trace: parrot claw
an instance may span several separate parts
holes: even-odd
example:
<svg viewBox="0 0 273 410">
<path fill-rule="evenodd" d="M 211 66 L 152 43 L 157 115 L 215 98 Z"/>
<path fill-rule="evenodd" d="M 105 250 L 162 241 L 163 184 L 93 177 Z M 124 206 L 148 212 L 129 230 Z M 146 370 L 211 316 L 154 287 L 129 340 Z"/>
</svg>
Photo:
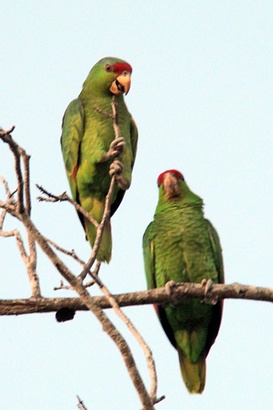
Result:
<svg viewBox="0 0 273 410">
<path fill-rule="evenodd" d="M 120 155 L 123 151 L 125 147 L 125 141 L 123 137 L 121 137 L 114 139 L 111 143 L 109 149 L 107 153 L 105 153 L 101 160 L 101 162 L 105 162 L 109 160 L 114 159 Z"/>
<path fill-rule="evenodd" d="M 207 295 L 212 288 L 213 286 L 213 281 L 210 279 L 208 280 L 203 284 L 204 279 L 203 278 L 202 285 L 205 286 L 205 295 Z"/>
<path fill-rule="evenodd" d="M 122 173 L 123 169 L 123 165 L 121 161 L 117 160 L 116 160 L 112 162 L 109 169 L 109 173 L 111 177 L 115 176 L 119 176 Z"/>
<path fill-rule="evenodd" d="M 127 191 L 125 190 L 129 189 L 130 185 L 121 175 L 116 175 L 115 180 L 116 178 L 116 182 L 120 189 L 122 189 L 123 191 Z"/>
<path fill-rule="evenodd" d="M 120 137 L 115 139 L 111 142 L 110 147 L 108 152 L 111 158 L 115 158 L 121 154 L 124 150 L 125 146 L 125 141 L 123 137 Z"/>
<path fill-rule="evenodd" d="M 110 166 L 109 171 L 110 176 L 115 178 L 117 184 L 121 189 L 125 191 L 129 188 L 130 184 L 121 176 L 121 174 L 123 170 L 123 166 L 122 162 L 116 159 L 113 162 Z"/>
<path fill-rule="evenodd" d="M 211 290 L 213 286 L 213 281 L 211 279 L 205 280 L 207 279 L 203 279 L 201 283 L 202 286 L 205 287 L 204 293 L 204 297 L 203 302 L 212 304 L 216 304 L 217 302 L 216 300 L 216 302 L 212 300 L 208 297 L 208 294 Z"/>
<path fill-rule="evenodd" d="M 165 285 L 165 289 L 167 294 L 170 296 L 172 295 L 172 290 L 175 286 L 176 288 L 176 281 L 175 283 L 172 279 L 171 281 L 168 281 Z"/>
<path fill-rule="evenodd" d="M 118 137 L 120 138 L 116 138 L 110 145 L 110 147 L 109 151 L 112 152 L 112 157 L 116 157 L 120 155 L 123 151 L 125 147 L 125 141 L 123 137 Z"/>
</svg>

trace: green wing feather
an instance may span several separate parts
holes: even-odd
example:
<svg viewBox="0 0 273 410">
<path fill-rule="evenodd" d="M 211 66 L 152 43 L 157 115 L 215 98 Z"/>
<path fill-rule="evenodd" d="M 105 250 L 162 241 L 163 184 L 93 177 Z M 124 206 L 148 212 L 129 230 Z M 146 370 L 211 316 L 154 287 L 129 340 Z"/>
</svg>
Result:
<svg viewBox="0 0 273 410">
<path fill-rule="evenodd" d="M 133 118 L 131 117 L 130 125 L 130 129 L 131 141 L 133 157 L 132 168 L 133 168 L 136 156 L 138 139 L 138 130 L 135 122 Z"/>
<path fill-rule="evenodd" d="M 151 289 L 156 288 L 155 275 L 155 257 L 154 253 L 153 232 L 153 222 L 151 222 L 148 226 L 143 236 L 143 246 L 144 262 L 145 270 L 147 285 L 148 289 Z"/>
<path fill-rule="evenodd" d="M 212 246 L 216 268 L 218 273 L 218 283 L 224 283 L 224 269 L 222 253 L 222 249 L 220 244 L 220 240 L 217 232 L 214 227 L 209 220 L 206 220 L 207 223 L 210 240 Z M 204 348 L 204 356 L 206 357 L 218 334 L 221 322 L 222 317 L 223 305 L 223 301 L 219 301 L 214 305 L 212 307 L 212 317 L 209 328 L 205 347 Z"/>
<path fill-rule="evenodd" d="M 83 137 L 84 129 L 84 110 L 81 101 L 78 99 L 74 99 L 68 106 L 65 112 L 63 119 L 61 140 L 61 144 L 64 161 L 73 199 L 77 202 L 77 197 L 78 195 L 77 190 L 76 179 L 76 175 L 79 163 L 80 145 Z"/>
<path fill-rule="evenodd" d="M 218 273 L 218 282 L 220 283 L 224 283 L 224 270 L 222 253 L 222 249 L 220 244 L 220 240 L 217 232 L 212 224 L 209 220 L 206 220 L 208 226 L 208 230 L 211 243 L 214 255 L 215 263 Z"/>
</svg>

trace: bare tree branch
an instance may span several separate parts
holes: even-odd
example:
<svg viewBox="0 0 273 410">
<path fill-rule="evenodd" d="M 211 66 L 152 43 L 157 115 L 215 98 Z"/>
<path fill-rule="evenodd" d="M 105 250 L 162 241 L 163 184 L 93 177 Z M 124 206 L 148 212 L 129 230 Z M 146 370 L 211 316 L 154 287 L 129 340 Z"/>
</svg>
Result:
<svg viewBox="0 0 273 410">
<path fill-rule="evenodd" d="M 44 237 L 40 233 L 35 226 L 26 213 L 21 216 L 24 225 L 31 233 L 41 248 L 49 258 L 53 264 L 61 274 L 71 285 L 81 298 L 82 302 L 97 318 L 101 322 L 103 329 L 110 337 L 115 342 L 121 353 L 126 366 L 135 387 L 138 393 L 145 410 L 153 410 L 153 405 L 138 371 L 130 349 L 127 343 L 123 337 L 108 318 L 100 307 L 94 302 L 92 297 L 90 296 L 82 282 L 81 278 L 76 278 L 63 262 L 59 258 L 48 244 Z"/>
<path fill-rule="evenodd" d="M 14 142 L 9 134 L 2 132 L 0 137 L 4 142 L 8 143 L 13 153 L 15 161 L 15 167 L 17 178 L 17 206 L 12 215 L 21 221 L 25 226 L 30 244 L 30 237 L 33 240 L 32 245 L 36 241 L 60 273 L 70 284 L 78 294 L 85 305 L 97 318 L 101 323 L 103 328 L 116 344 L 121 353 L 129 374 L 145 410 L 154 410 L 153 401 L 150 397 L 139 373 L 131 351 L 125 339 L 108 318 L 101 308 L 97 306 L 83 284 L 81 275 L 77 279 L 63 262 L 57 256 L 46 240 L 41 234 L 31 220 L 24 203 L 24 192 L 23 188 L 26 181 L 23 180 L 20 161 L 21 157 L 26 155 L 24 151 Z M 106 204 L 101 224 L 97 229 L 97 237 L 91 255 L 92 263 L 87 264 L 85 270 L 87 274 L 95 260 L 97 251 L 100 245 L 104 224 L 110 216 L 110 211 L 111 199 L 115 185 L 115 177 L 112 177 L 109 191 L 106 200 Z M 40 293 L 31 295 L 36 296 L 35 300 L 39 300 Z M 29 268 L 28 272 L 29 276 L 33 273 Z M 28 177 L 27 171 L 24 175 Z M 3 204 L 5 210 L 7 205 Z"/>
<path fill-rule="evenodd" d="M 0 136 L 3 141 L 9 145 L 14 157 L 17 180 L 17 187 L 16 191 L 17 195 L 17 202 L 9 190 L 8 185 L 2 177 L 1 180 L 4 185 L 6 193 L 6 202 L 3 206 L 4 210 L 1 216 L 0 236 L 14 236 L 22 258 L 26 266 L 27 271 L 32 291 L 32 296 L 37 297 L 41 296 L 39 281 L 36 271 L 37 258 L 35 241 L 30 231 L 27 230 L 27 234 L 29 249 L 29 255 L 27 255 L 20 233 L 16 230 L 7 232 L 3 231 L 3 226 L 6 214 L 5 210 L 20 220 L 23 213 L 30 215 L 31 207 L 29 180 L 29 161 L 30 157 L 12 138 L 9 131 L 5 132 L 0 128 Z M 21 169 L 21 158 L 23 159 L 24 177 L 21 170 Z M 2 202 L 0 202 L 0 206 L 2 206 Z M 24 204 L 26 201 L 26 207 Z"/>
<path fill-rule="evenodd" d="M 16 175 L 17 179 L 17 194 L 18 198 L 17 203 L 17 210 L 20 215 L 24 210 L 24 204 L 23 206 L 24 198 L 24 193 L 23 189 L 24 187 L 23 178 L 21 170 L 21 156 L 24 156 L 25 152 L 24 151 L 12 138 L 11 133 L 15 128 L 16 127 L 12 127 L 10 130 L 6 131 L 0 129 L 0 136 L 3 141 L 3 142 L 7 143 L 14 156 L 15 170 Z"/>
<path fill-rule="evenodd" d="M 150 391 L 150 397 L 153 403 L 155 403 L 157 399 L 156 395 L 157 389 L 157 377 L 155 365 L 152 352 L 148 345 L 144 339 L 128 317 L 120 308 L 115 296 L 111 295 L 110 291 L 108 289 L 102 281 L 98 276 L 91 273 L 91 275 L 102 291 L 116 314 L 126 325 L 133 335 L 139 344 L 143 351 L 146 359 L 151 382 Z"/>
<path fill-rule="evenodd" d="M 205 288 L 201 284 L 189 283 L 177 283 L 170 294 L 166 288 L 160 288 L 143 291 L 112 295 L 120 307 L 139 306 L 143 305 L 177 303 L 181 302 L 182 300 L 196 298 L 202 300 L 206 300 L 207 303 L 225 299 L 235 299 L 268 302 L 273 302 L 273 289 L 246 285 L 235 283 L 227 285 L 219 284 L 213 284 L 211 289 L 205 295 Z M 0 316 L 5 315 L 19 315 L 26 314 L 55 312 L 62 307 L 66 307 L 78 311 L 87 311 L 88 309 L 79 298 L 44 298 L 17 299 L 0 299 Z M 108 299 L 104 296 L 93 296 L 93 302 L 102 309 L 108 309 L 112 307 Z"/>
</svg>

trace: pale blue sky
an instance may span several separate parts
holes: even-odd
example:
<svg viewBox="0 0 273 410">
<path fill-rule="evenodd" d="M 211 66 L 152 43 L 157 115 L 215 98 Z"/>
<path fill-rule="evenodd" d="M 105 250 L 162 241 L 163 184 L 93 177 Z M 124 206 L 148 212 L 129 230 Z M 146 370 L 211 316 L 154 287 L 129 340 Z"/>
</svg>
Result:
<svg viewBox="0 0 273 410">
<path fill-rule="evenodd" d="M 146 289 L 141 244 L 143 232 L 153 216 L 157 201 L 156 179 L 159 173 L 170 167 L 182 171 L 190 187 L 204 199 L 206 215 L 218 230 L 223 248 L 227 283 L 235 282 L 272 287 L 273 207 L 272 177 L 273 173 L 273 117 L 272 113 L 273 101 L 273 3 L 269 1 L 118 1 L 2 1 L 0 5 L 0 125 L 5 128 L 16 125 L 14 137 L 31 155 L 31 181 L 33 200 L 33 220 L 44 234 L 68 249 L 74 248 L 83 258 L 88 258 L 90 249 L 74 210 L 68 205 L 37 203 L 35 183 L 39 183 L 53 192 L 60 193 L 68 189 L 59 143 L 62 115 L 69 102 L 78 95 L 90 69 L 100 58 L 111 55 L 125 59 L 133 66 L 132 88 L 125 100 L 139 128 L 139 146 L 132 186 L 112 222 L 114 247 L 112 263 L 102 268 L 102 278 L 113 292 L 118 293 Z M 76 394 L 81 397 L 89 410 L 138 410 L 140 404 L 118 351 L 92 315 L 79 312 L 71 323 L 57 324 L 53 314 L 1 318 L 0 367 L 0 408 L 4 410 L 76 410 Z M 177 354 L 168 341 L 151 306 L 125 309 L 127 313 L 149 343 L 156 361 L 159 381 L 158 395 L 166 394 L 166 400 L 157 406 L 158 410 L 207 409 L 271 409 L 273 405 L 272 304 L 258 302 L 226 301 L 221 330 L 207 360 L 207 383 L 203 395 L 196 397 L 188 394 L 180 377 Z M 29 288 L 27 278 L 13 239 L 1 239 L 0 298 L 29 297 Z M 73 296 L 72 292 L 54 293 L 53 289 L 61 279 L 43 255 L 39 255 L 38 269 L 44 296 Z M 0 171 L 14 188 L 13 160 L 7 147 L 0 144 Z M 149 380 L 141 351 L 121 325 L 121 329 L 130 341 L 144 379 Z M 66 259 L 76 274 L 79 270 L 78 266 Z M 9 220 L 6 227 L 14 227 L 14 220 Z M 119 324 L 111 312 L 110 317 Z"/>
</svg>

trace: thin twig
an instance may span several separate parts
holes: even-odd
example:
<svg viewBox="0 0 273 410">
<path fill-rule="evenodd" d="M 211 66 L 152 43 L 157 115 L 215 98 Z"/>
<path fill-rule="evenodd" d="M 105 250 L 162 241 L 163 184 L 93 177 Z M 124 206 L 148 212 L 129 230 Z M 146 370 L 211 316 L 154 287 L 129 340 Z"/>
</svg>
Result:
<svg viewBox="0 0 273 410">
<path fill-rule="evenodd" d="M 90 257 L 83 270 L 79 275 L 83 281 L 91 269 L 96 259 L 97 254 L 101 243 L 104 227 L 110 216 L 110 214 L 111 200 L 114 192 L 115 186 L 115 179 L 116 178 L 112 177 L 109 190 L 105 200 L 105 206 L 103 216 L 100 224 L 97 230 L 96 238 L 94 243 Z"/>
<path fill-rule="evenodd" d="M 78 203 L 68 196 L 66 192 L 65 192 L 58 196 L 53 194 L 49 192 L 41 186 L 37 184 L 36 183 L 36 187 L 44 194 L 48 196 L 48 198 L 46 198 L 39 196 L 36 198 L 41 202 L 54 202 L 52 203 L 58 202 L 62 202 L 66 201 L 72 204 L 77 210 L 78 211 L 83 214 L 83 216 L 87 219 L 97 228 L 98 228 L 99 224 L 95 218 L 89 213 Z"/>
<path fill-rule="evenodd" d="M 45 237 L 45 238 L 49 244 L 50 244 L 56 249 L 66 255 L 71 257 L 80 264 L 84 267 L 85 266 L 85 262 L 81 259 L 79 257 L 75 252 L 73 248 L 71 251 L 69 251 L 63 248 L 58 245 L 53 241 L 48 238 Z M 55 291 L 60 290 L 72 290 L 74 289 L 70 286 L 63 285 L 62 281 L 61 280 L 61 285 L 57 287 L 53 287 Z M 96 283 L 94 280 L 93 280 L 83 285 L 87 288 L 90 287 Z M 97 275 L 100 267 L 100 262 L 97 262 L 96 268 L 97 269 L 92 272 L 94 275 Z M 90 271 L 87 273 L 91 273 Z"/>
<path fill-rule="evenodd" d="M 119 305 L 116 299 L 110 292 L 103 282 L 98 276 L 91 273 L 91 275 L 94 280 L 98 285 L 108 300 L 113 309 L 119 318 L 124 322 L 135 338 L 139 344 L 143 351 L 146 358 L 148 368 L 150 375 L 151 382 L 150 391 L 150 396 L 154 404 L 156 399 L 157 385 L 157 377 L 155 365 L 152 352 L 148 345 L 126 314 L 121 310 Z"/>
<path fill-rule="evenodd" d="M 17 209 L 19 214 L 20 214 L 25 211 L 24 210 L 24 192 L 23 188 L 24 188 L 23 178 L 21 170 L 21 163 L 20 165 L 21 160 L 22 150 L 19 146 L 12 138 L 12 137 L 9 132 L 7 132 L 1 135 L 0 135 L 2 140 L 9 145 L 10 148 L 14 156 L 15 170 L 16 175 L 17 179 Z M 12 130 L 15 128 L 11 128 Z"/>
<path fill-rule="evenodd" d="M 9 201 L 10 203 L 10 192 L 8 184 L 6 180 L 0 175 L 0 181 L 3 185 L 5 190 L 6 196 L 6 205 Z M 4 204 L 1 200 L 0 203 L 0 207 L 4 209 L 2 211 L 0 217 L 0 230 L 4 229 L 3 228 L 4 223 L 7 213 L 7 209 L 2 207 Z"/>
<path fill-rule="evenodd" d="M 112 119 L 112 120 L 114 119 L 114 115 L 107 112 L 98 107 L 95 107 L 95 111 L 96 111 L 101 114 L 107 117 L 108 118 Z"/>
<path fill-rule="evenodd" d="M 100 271 L 101 262 L 99 261 L 97 261 L 94 269 L 92 272 L 92 277 L 98 277 L 99 269 Z M 85 283 L 85 287 L 87 288 L 92 286 L 97 283 L 95 279 L 93 279 L 90 281 Z"/>
<path fill-rule="evenodd" d="M 60 286 L 58 287 L 54 287 L 53 289 L 54 291 L 61 290 L 74 290 L 74 288 L 72 286 L 64 285 L 62 279 L 60 282 Z"/>
<path fill-rule="evenodd" d="M 118 126 L 119 120 L 118 109 L 115 97 L 113 96 L 111 105 L 113 114 L 113 126 L 115 134 L 115 139 L 121 138 L 120 137 L 120 129 L 119 124 Z"/>
<path fill-rule="evenodd" d="M 83 402 L 77 394 L 78 403 L 77 406 L 80 410 L 88 410 L 86 406 L 85 406 Z"/>
<path fill-rule="evenodd" d="M 7 214 L 7 210 L 5 209 L 3 209 L 0 215 L 0 232 L 3 228 L 4 222 Z M 0 205 L 1 207 L 1 202 Z"/>
<path fill-rule="evenodd" d="M 57 196 L 57 195 L 51 193 L 40 185 L 38 184 L 36 184 L 36 186 L 41 192 L 47 196 L 49 198 L 39 197 L 36 198 L 40 201 L 51 202 L 56 202 L 67 201 L 67 199 L 66 192 L 64 192 L 60 195 Z"/>
<path fill-rule="evenodd" d="M 0 237 L 8 238 L 9 237 L 15 237 L 17 246 L 18 246 L 19 251 L 22 258 L 25 263 L 27 262 L 27 254 L 25 249 L 24 244 L 19 231 L 15 229 L 7 231 L 3 231 L 1 228 L 0 233 Z"/>
<path fill-rule="evenodd" d="M 30 216 L 31 210 L 31 204 L 30 185 L 30 178 L 29 167 L 30 155 L 27 155 L 25 151 L 23 149 L 22 151 L 22 155 L 24 167 L 24 187 L 25 205 L 26 211 Z"/>
<path fill-rule="evenodd" d="M 7 213 L 9 213 L 13 216 L 15 216 L 16 210 L 16 202 L 13 197 L 13 196 L 16 191 L 12 193 L 10 192 L 8 184 L 6 180 L 0 175 L 0 181 L 3 185 L 5 190 L 6 196 L 6 201 L 4 202 L 0 200 L 0 206 L 3 210 L 3 214 L 1 215 L 0 222 L 0 226 L 2 230 L 4 222 Z"/>
<path fill-rule="evenodd" d="M 15 127 L 16 126 L 11 126 L 11 128 L 5 131 L 6 130 L 3 130 L 0 126 L 0 138 L 1 138 L 7 135 L 12 133 L 14 131 Z"/>
<path fill-rule="evenodd" d="M 8 184 L 8 183 L 4 178 L 4 177 L 0 175 L 0 181 L 3 185 L 5 190 L 6 196 L 7 199 L 11 198 L 12 194 L 11 196 L 10 190 Z"/>
<path fill-rule="evenodd" d="M 81 259 L 79 257 L 75 252 L 73 248 L 71 251 L 69 251 L 63 248 L 58 245 L 53 241 L 50 239 L 46 237 L 44 237 L 47 242 L 51 244 L 54 248 L 66 255 L 67 255 L 71 257 L 75 260 L 80 264 L 83 266 L 85 266 L 85 262 Z"/>
</svg>

